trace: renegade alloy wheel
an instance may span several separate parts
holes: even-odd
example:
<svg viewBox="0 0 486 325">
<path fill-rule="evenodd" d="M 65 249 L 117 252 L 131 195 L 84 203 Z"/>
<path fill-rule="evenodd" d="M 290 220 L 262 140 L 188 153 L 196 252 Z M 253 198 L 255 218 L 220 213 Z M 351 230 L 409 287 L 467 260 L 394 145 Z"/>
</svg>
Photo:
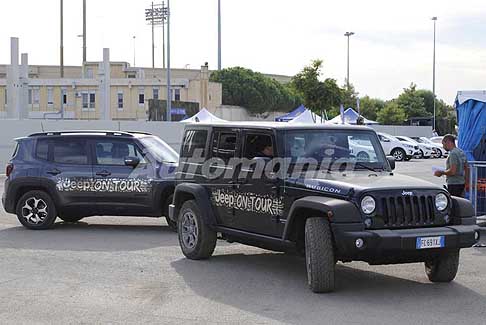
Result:
<svg viewBox="0 0 486 325">
<path fill-rule="evenodd" d="M 208 227 L 208 226 L 204 221 L 199 208 L 194 200 L 185 201 L 180 210 L 177 223 L 179 242 L 183 253 L 187 258 L 196 260 L 209 258 L 212 254 L 215 248 L 217 237 L 216 232 Z"/>
<path fill-rule="evenodd" d="M 42 191 L 33 190 L 26 193 L 21 197 L 17 203 L 17 216 L 22 225 L 30 229 L 49 229 L 54 223 L 57 215 L 55 206 L 52 200 L 48 194 Z"/>
</svg>

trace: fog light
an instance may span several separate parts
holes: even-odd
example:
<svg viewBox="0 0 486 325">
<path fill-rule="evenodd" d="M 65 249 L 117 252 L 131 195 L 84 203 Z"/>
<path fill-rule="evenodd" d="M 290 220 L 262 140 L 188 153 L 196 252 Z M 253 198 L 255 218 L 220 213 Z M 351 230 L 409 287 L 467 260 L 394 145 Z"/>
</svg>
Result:
<svg viewBox="0 0 486 325">
<path fill-rule="evenodd" d="M 370 218 L 366 218 L 368 219 L 365 219 L 364 223 L 366 228 L 370 228 L 372 225 L 372 219 Z"/>
<path fill-rule="evenodd" d="M 475 235 L 474 237 L 476 241 L 479 241 L 480 237 L 480 234 L 478 230 L 477 232 L 476 230 Z"/>
<path fill-rule="evenodd" d="M 358 238 L 357 240 L 356 238 L 355 244 L 358 249 L 359 249 L 363 248 L 364 244 L 364 240 L 360 238 Z"/>
</svg>

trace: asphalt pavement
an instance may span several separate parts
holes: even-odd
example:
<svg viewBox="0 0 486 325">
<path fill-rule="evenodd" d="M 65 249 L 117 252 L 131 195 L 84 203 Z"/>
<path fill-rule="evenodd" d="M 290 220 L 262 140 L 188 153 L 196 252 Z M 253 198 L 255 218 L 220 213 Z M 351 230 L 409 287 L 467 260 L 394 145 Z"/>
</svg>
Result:
<svg viewBox="0 0 486 325">
<path fill-rule="evenodd" d="M 88 218 L 77 224 L 57 223 L 55 229 L 44 231 L 31 231 L 21 227 L 15 216 L 1 211 L 0 219 L 0 324 L 44 323 L 154 323 L 183 324 L 220 323 L 225 324 L 258 323 L 321 324 L 486 324 L 486 248 L 471 248 L 462 251 L 459 274 L 454 282 L 447 284 L 433 284 L 428 281 L 422 264 L 372 266 L 359 262 L 338 264 L 336 293 L 315 295 L 307 288 L 305 265 L 303 258 L 241 245 L 219 242 L 213 257 L 206 261 L 193 261 L 185 259 L 180 251 L 176 234 L 169 230 L 164 219 L 105 217 Z M 397 171 L 441 184 L 444 180 L 432 177 L 432 166 L 443 166 L 446 161 L 433 159 L 397 163 Z"/>
</svg>

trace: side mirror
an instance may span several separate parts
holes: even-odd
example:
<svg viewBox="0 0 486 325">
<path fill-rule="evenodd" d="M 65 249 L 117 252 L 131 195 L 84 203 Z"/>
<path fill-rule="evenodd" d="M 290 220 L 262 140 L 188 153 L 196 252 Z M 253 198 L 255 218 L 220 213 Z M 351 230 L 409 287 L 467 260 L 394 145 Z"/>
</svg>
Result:
<svg viewBox="0 0 486 325">
<path fill-rule="evenodd" d="M 137 157 L 125 157 L 124 161 L 126 166 L 130 166 L 134 168 L 140 163 L 140 159 Z"/>
<path fill-rule="evenodd" d="M 392 156 L 387 156 L 387 159 L 390 166 L 393 171 L 395 168 L 395 158 Z"/>
</svg>

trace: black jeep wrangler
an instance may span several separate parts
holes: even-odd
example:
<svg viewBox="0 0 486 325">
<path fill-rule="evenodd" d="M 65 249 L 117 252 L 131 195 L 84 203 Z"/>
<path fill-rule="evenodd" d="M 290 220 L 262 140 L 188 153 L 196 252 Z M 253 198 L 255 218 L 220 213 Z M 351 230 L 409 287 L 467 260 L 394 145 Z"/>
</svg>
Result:
<svg viewBox="0 0 486 325">
<path fill-rule="evenodd" d="M 21 224 L 30 229 L 49 229 L 58 217 L 66 222 L 75 222 L 85 217 L 97 215 L 114 215 L 159 217 L 168 215 L 168 206 L 171 202 L 174 189 L 174 177 L 177 166 L 178 154 L 159 138 L 148 133 L 111 131 L 63 131 L 38 133 L 25 137 L 16 139 L 16 146 L 13 156 L 6 168 L 5 190 L 2 199 L 3 206 L 7 212 L 16 214 Z M 175 224 L 167 218 L 170 227 L 175 228 Z"/>
<path fill-rule="evenodd" d="M 459 249 L 473 246 L 479 239 L 480 234 L 474 218 L 471 204 L 466 200 L 451 196 L 442 188 L 419 179 L 393 173 L 395 163 L 392 157 L 386 157 L 375 132 L 365 126 L 295 125 L 281 123 L 228 123 L 211 125 L 197 124 L 187 125 L 182 144 L 173 203 L 169 208 L 169 216 L 178 226 L 179 241 L 183 254 L 189 259 L 205 259 L 212 255 L 218 237 L 227 240 L 278 251 L 294 251 L 305 254 L 309 287 L 313 292 L 328 292 L 334 290 L 335 262 L 365 261 L 372 264 L 424 262 L 427 276 L 432 282 L 449 282 L 455 278 L 459 263 Z"/>
</svg>

